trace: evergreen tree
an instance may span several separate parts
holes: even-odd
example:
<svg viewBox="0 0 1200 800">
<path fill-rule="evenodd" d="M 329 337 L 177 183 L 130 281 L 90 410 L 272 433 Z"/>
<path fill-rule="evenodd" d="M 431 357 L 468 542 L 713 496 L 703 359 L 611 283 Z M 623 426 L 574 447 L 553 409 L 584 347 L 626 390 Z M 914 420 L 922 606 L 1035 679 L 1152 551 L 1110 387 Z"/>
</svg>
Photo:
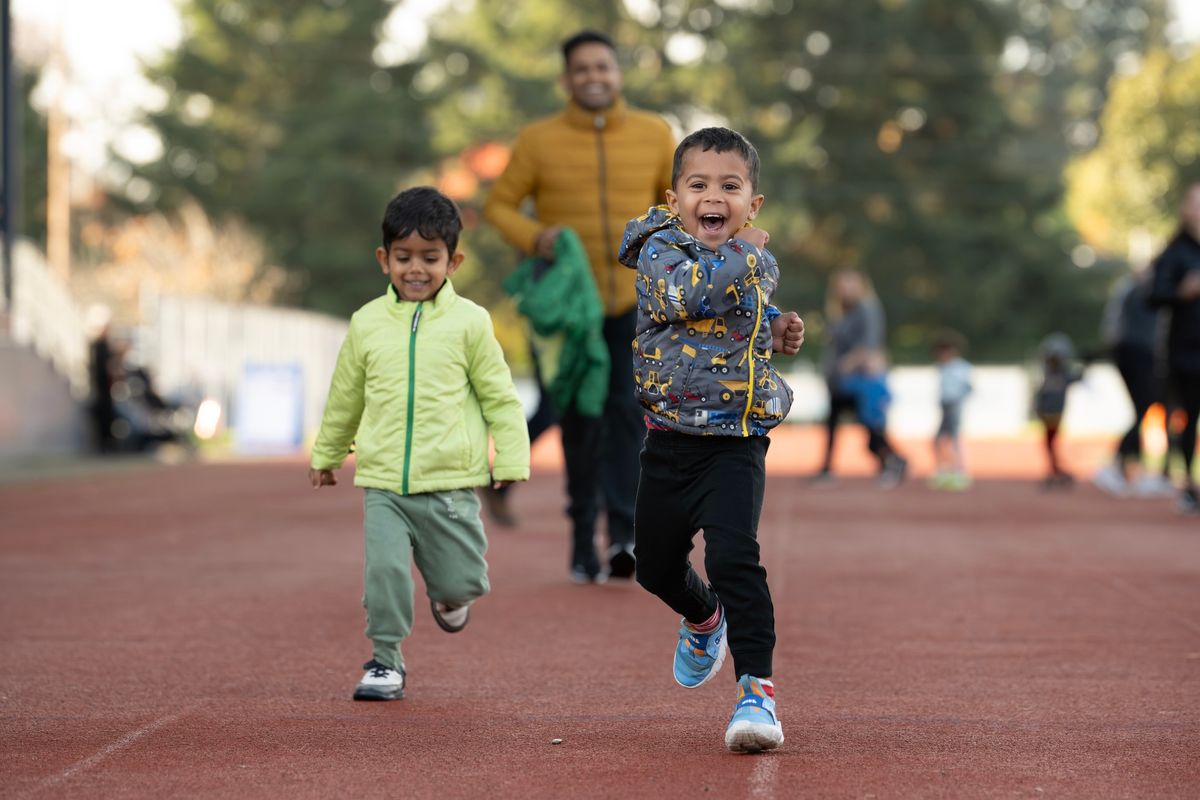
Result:
<svg viewBox="0 0 1200 800">
<path fill-rule="evenodd" d="M 411 90 L 416 66 L 384 67 L 374 62 L 378 29 L 393 5 L 383 0 L 255 0 L 189 0 L 182 9 L 186 33 L 178 50 L 150 69 L 150 76 L 170 94 L 166 108 L 147 117 L 165 145 L 162 159 L 138 171 L 156 189 L 148 200 L 171 208 L 191 195 L 214 217 L 240 217 L 262 236 L 275 260 L 302 278 L 298 301 L 310 308 L 346 315 L 385 286 L 371 253 L 379 243 L 378 228 L 384 206 L 402 182 L 429 163 L 433 135 L 422 99 Z"/>
</svg>

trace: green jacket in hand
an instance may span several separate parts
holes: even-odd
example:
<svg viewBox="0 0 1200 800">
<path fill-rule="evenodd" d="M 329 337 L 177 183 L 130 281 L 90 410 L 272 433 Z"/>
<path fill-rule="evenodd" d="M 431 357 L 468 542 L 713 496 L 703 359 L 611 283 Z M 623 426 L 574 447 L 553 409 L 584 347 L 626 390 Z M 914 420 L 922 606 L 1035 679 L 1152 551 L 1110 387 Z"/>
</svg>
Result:
<svg viewBox="0 0 1200 800">
<path fill-rule="evenodd" d="M 601 416 L 608 391 L 610 360 L 602 333 L 603 310 L 585 251 L 577 233 L 565 228 L 555 241 L 555 260 L 550 264 L 537 257 L 525 258 L 503 284 L 505 291 L 516 299 L 518 311 L 529 320 L 535 333 L 540 336 L 561 337 L 562 343 L 556 373 L 547 390 L 556 412 L 561 413 L 570 408 L 585 416 Z"/>
</svg>

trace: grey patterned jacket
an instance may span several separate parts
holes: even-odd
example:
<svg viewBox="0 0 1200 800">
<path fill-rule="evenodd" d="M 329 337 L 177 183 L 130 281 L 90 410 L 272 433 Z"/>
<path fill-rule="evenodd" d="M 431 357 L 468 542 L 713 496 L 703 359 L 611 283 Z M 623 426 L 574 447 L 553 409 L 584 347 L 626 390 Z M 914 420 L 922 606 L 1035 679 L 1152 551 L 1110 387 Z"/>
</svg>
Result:
<svg viewBox="0 0 1200 800">
<path fill-rule="evenodd" d="M 781 313 L 769 304 L 780 275 L 774 256 L 740 239 L 731 239 L 714 251 L 683 230 L 679 218 L 662 205 L 627 223 L 619 254 L 621 263 L 637 269 L 638 310 L 633 365 L 637 394 L 650 427 L 698 435 L 761 436 L 784 419 L 792 403 L 792 391 L 771 364 L 772 338 L 769 322 Z"/>
</svg>

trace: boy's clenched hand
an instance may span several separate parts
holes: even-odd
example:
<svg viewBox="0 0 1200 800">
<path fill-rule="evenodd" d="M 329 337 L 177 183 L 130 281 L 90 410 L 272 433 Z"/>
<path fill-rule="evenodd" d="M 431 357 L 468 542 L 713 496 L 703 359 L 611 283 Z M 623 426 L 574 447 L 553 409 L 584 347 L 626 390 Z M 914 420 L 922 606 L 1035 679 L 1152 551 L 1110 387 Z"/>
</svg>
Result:
<svg viewBox="0 0 1200 800">
<path fill-rule="evenodd" d="M 774 351 L 788 355 L 793 355 L 798 352 L 804 340 L 804 323 L 797 313 L 793 311 L 784 313 L 772 320 L 771 328 Z"/>
<path fill-rule="evenodd" d="M 737 232 L 736 237 L 753 245 L 760 250 L 766 247 L 769 240 L 769 235 L 764 229 L 753 227 L 745 227 Z"/>
<path fill-rule="evenodd" d="M 333 486 L 338 484 L 332 470 L 326 469 L 319 470 L 310 468 L 309 473 L 310 483 L 314 489 L 318 489 L 323 486 Z"/>
</svg>

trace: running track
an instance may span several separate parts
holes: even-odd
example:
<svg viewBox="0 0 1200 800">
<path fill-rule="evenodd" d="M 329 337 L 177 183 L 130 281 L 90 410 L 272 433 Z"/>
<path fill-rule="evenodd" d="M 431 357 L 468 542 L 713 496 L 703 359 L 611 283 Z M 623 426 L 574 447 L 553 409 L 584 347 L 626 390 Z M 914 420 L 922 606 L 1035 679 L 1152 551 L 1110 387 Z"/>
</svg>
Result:
<svg viewBox="0 0 1200 800">
<path fill-rule="evenodd" d="M 1049 495 L 1027 480 L 987 479 L 967 494 L 936 494 L 915 481 L 889 493 L 856 476 L 819 491 L 782 469 L 770 480 L 761 536 L 778 618 L 776 681 L 787 743 L 773 755 L 737 756 L 724 752 L 721 737 L 732 701 L 732 670 L 692 693 L 674 686 L 668 666 L 678 622 L 636 585 L 576 586 L 567 583 L 560 476 L 544 468 L 514 498 L 524 525 L 517 531 L 492 530 L 492 595 L 479 603 L 466 632 L 443 635 L 423 609 L 408 647 L 409 697 L 396 703 L 354 703 L 348 698 L 369 651 L 362 636 L 360 494 L 346 484 L 313 493 L 299 462 L 134 467 L 3 483 L 0 497 L 0 796 L 18 798 L 283 797 L 522 798 L 1195 798 L 1200 786 L 1200 521 L 1177 517 L 1166 502 L 1112 500 L 1085 486 Z"/>
</svg>

